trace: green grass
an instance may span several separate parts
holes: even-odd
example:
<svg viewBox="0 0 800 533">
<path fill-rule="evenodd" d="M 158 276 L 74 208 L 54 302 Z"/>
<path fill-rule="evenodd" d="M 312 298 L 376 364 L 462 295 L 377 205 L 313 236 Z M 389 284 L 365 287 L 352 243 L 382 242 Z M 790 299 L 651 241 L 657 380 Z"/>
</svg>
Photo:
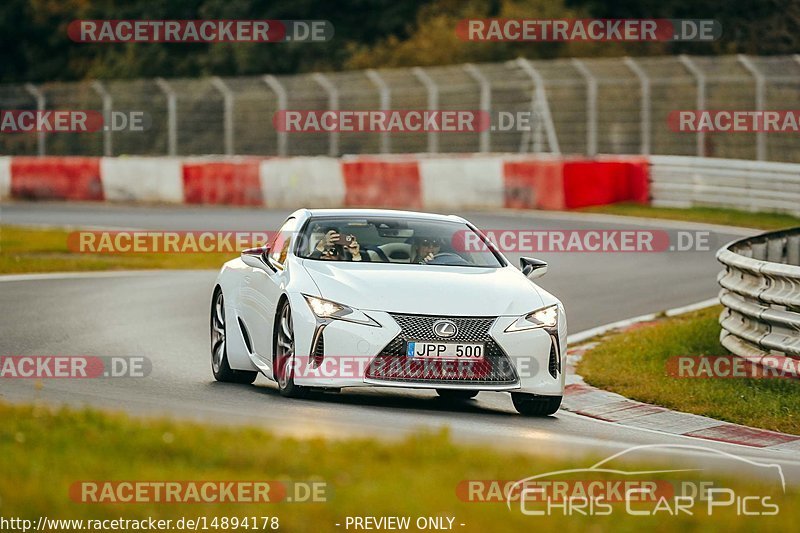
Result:
<svg viewBox="0 0 800 533">
<path fill-rule="evenodd" d="M 800 518 L 800 494 L 792 488 L 785 496 L 774 481 L 727 480 L 707 474 L 680 473 L 680 480 L 708 480 L 746 494 L 770 494 L 781 508 L 778 517 L 739 518 L 733 509 L 719 510 L 710 520 L 701 502 L 693 516 L 670 517 L 664 514 L 653 517 L 627 516 L 623 504 L 616 504 L 611 516 L 524 516 L 516 506 L 509 511 L 503 503 L 464 502 L 455 495 L 460 480 L 489 479 L 513 480 L 564 468 L 590 466 L 594 459 L 556 459 L 544 456 L 503 453 L 487 448 L 455 445 L 446 433 L 420 433 L 395 444 L 370 440 L 301 440 L 279 437 L 253 428 L 225 428 L 157 420 L 144 420 L 86 410 L 51 409 L 40 406 L 16 406 L 0 403 L 0 514 L 4 517 L 75 519 L 210 517 L 279 516 L 282 531 L 344 531 L 343 518 L 368 515 L 455 516 L 455 531 L 518 531 L 544 527 L 561 531 L 671 531 L 676 530 L 749 531 L 756 527 L 778 531 L 793 531 Z M 94 504 L 78 503 L 69 498 L 69 487 L 77 481 L 128 480 L 166 481 L 171 480 L 276 480 L 280 479 L 325 481 L 330 499 L 324 503 L 214 504 Z M 604 479 L 608 474 L 591 474 L 591 479 Z"/>
<path fill-rule="evenodd" d="M 613 204 L 580 209 L 580 211 L 616 215 L 677 220 L 772 230 L 800 225 L 800 218 L 789 215 L 773 213 L 748 212 L 731 209 L 712 208 L 708 207 L 676 208 L 654 207 L 640 204 L 628 203 Z"/>
<path fill-rule="evenodd" d="M 612 335 L 602 340 L 598 346 L 585 354 L 577 371 L 592 385 L 644 402 L 741 424 L 800 435 L 800 382 L 788 379 L 746 379 L 742 378 L 702 379 L 680 378 L 668 376 L 666 371 L 668 359 L 675 356 L 723 355 L 728 353 L 719 343 L 720 327 L 718 321 L 721 306 L 716 306 L 682 316 L 663 319 L 655 324 Z"/>
<path fill-rule="evenodd" d="M 44 229 L 9 226 L 0 226 L 0 274 L 47 272 L 117 270 L 130 269 L 218 269 L 224 262 L 238 256 L 234 253 L 87 253 L 71 251 L 68 246 L 68 238 L 72 231 L 60 229 Z"/>
</svg>

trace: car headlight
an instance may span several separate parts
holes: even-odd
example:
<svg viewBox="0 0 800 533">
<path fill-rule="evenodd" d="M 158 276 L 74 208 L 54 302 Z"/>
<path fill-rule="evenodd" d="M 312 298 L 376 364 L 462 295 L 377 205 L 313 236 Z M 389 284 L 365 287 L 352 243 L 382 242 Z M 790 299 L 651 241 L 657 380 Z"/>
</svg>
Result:
<svg viewBox="0 0 800 533">
<path fill-rule="evenodd" d="M 313 296 L 303 295 L 314 315 L 318 318 L 322 319 L 347 321 L 365 325 L 380 327 L 380 324 L 364 313 L 358 310 L 348 306 Z"/>
<path fill-rule="evenodd" d="M 553 328 L 557 326 L 558 322 L 558 305 L 556 304 L 532 312 L 526 315 L 520 317 L 505 330 L 505 332 L 510 332 L 534 329 L 539 328 Z"/>
</svg>

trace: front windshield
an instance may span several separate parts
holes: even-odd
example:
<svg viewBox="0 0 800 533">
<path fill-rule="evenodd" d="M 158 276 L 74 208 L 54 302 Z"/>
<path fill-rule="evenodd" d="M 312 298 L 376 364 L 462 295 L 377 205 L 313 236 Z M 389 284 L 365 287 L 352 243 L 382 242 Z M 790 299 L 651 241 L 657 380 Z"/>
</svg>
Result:
<svg viewBox="0 0 800 533">
<path fill-rule="evenodd" d="M 494 268 L 503 266 L 500 257 L 484 244 L 484 240 L 466 224 L 458 222 L 397 217 L 313 217 L 305 226 L 297 242 L 296 255 L 305 259 L 335 261 L 460 266 Z M 463 242 L 480 242 L 481 246 L 464 247 Z"/>
</svg>

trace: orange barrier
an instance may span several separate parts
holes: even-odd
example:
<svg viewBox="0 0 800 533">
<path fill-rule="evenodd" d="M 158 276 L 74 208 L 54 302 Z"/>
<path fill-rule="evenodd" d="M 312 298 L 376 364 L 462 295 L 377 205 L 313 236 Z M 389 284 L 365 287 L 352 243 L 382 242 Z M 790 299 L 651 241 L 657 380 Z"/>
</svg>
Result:
<svg viewBox="0 0 800 533">
<path fill-rule="evenodd" d="M 22 199 L 102 200 L 104 199 L 103 190 L 100 173 L 100 157 L 13 157 L 11 161 L 11 182 L 10 191 L 12 197 Z"/>
<path fill-rule="evenodd" d="M 649 201 L 649 169 L 647 160 L 643 158 L 624 158 L 626 159 L 608 160 L 564 161 L 563 181 L 565 206 L 568 209 L 630 201 L 644 203 Z"/>
<path fill-rule="evenodd" d="M 194 162 L 190 160 L 183 164 L 184 203 L 192 204 L 263 205 L 263 199 L 259 174 L 259 165 L 262 159 L 253 158 L 239 161 L 229 162 L 214 161 L 208 162 Z"/>
<path fill-rule="evenodd" d="M 422 209 L 422 199 L 419 166 L 417 160 L 397 160 L 385 161 L 374 159 L 360 159 L 351 161 L 342 161 L 342 171 L 346 188 L 345 206 L 371 206 L 376 207 Z"/>
<path fill-rule="evenodd" d="M 565 208 L 563 177 L 563 160 L 532 160 L 530 161 L 513 161 L 504 163 L 505 207 L 520 209 L 537 209 L 560 210 Z"/>
</svg>

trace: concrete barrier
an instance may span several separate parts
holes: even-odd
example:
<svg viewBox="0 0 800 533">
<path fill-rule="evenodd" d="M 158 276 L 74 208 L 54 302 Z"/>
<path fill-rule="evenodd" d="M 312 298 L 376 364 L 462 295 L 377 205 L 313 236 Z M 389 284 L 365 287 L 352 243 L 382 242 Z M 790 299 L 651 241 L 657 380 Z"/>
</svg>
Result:
<svg viewBox="0 0 800 533">
<path fill-rule="evenodd" d="M 211 158 L 137 157 L 99 158 L 69 157 L 0 157 L 0 198 L 127 201 L 131 202 L 242 205 L 282 208 L 364 206 L 390 208 L 449 210 L 480 208 L 564 209 L 624 201 L 646 202 L 649 194 L 647 160 L 640 157 L 568 158 L 512 154 L 427 156 L 410 154 L 389 156 L 264 158 L 250 157 Z"/>
</svg>

